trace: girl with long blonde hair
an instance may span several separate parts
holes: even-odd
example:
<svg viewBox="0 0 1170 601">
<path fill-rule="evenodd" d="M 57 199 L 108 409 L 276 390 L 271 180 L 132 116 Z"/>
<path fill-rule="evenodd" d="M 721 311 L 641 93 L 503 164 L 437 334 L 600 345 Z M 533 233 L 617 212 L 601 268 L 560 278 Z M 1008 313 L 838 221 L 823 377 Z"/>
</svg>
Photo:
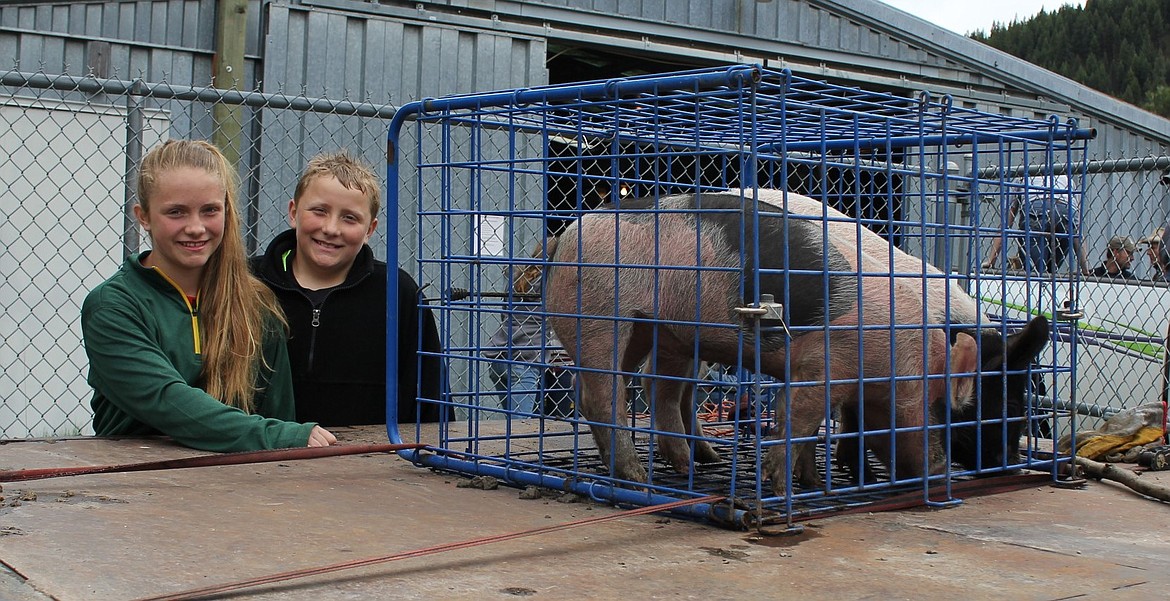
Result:
<svg viewBox="0 0 1170 601">
<path fill-rule="evenodd" d="M 215 146 L 203 141 L 169 140 L 152 149 L 141 161 L 134 216 L 150 237 L 152 249 L 127 258 L 120 270 L 89 293 L 82 307 L 82 329 L 90 367 L 88 379 L 95 392 L 91 402 L 97 435 L 164 434 L 187 446 L 214 451 L 236 451 L 333 444 L 335 436 L 314 423 L 296 423 L 282 312 L 269 289 L 249 274 L 239 220 L 236 178 L 232 167 Z"/>
</svg>

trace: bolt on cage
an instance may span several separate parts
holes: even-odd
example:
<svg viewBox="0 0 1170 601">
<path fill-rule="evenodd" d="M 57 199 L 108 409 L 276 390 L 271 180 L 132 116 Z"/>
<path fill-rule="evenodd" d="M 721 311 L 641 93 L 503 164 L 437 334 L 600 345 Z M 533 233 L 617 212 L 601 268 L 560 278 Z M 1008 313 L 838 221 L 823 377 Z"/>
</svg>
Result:
<svg viewBox="0 0 1170 601">
<path fill-rule="evenodd" d="M 1076 242 L 1076 228 L 1043 232 L 1022 218 L 1015 228 L 1009 212 L 1041 196 L 1067 221 L 1078 220 L 1087 142 L 1094 134 L 1071 120 L 1019 118 L 954 107 L 947 96 L 907 98 L 826 83 L 752 65 L 732 67 L 424 100 L 401 107 L 391 125 L 388 142 L 388 214 L 418 215 L 416 262 L 407 266 L 424 290 L 419 300 L 438 320 L 445 374 L 441 397 L 417 400 L 441 405 L 455 416 L 431 434 L 423 424 L 387 424 L 391 441 L 428 439 L 431 449 L 403 454 L 420 465 L 574 492 L 613 503 L 654 504 L 715 494 L 728 500 L 682 508 L 680 513 L 742 528 L 780 523 L 919 490 L 928 504 L 958 502 L 950 487 L 959 479 L 1026 469 L 1057 473 L 1069 458 L 1057 452 L 1053 440 L 1076 429 L 1063 405 L 1075 403 L 1077 280 L 1035 270 L 980 272 L 987 238 L 1009 246 Z M 1048 343 L 1034 362 L 1014 371 L 1029 401 L 1020 416 L 987 410 L 963 422 L 925 390 L 956 391 L 963 377 L 973 381 L 977 407 L 1000 386 L 982 385 L 982 367 L 956 371 L 948 346 L 944 366 L 896 376 L 849 366 L 874 362 L 863 349 L 831 348 L 832 332 L 887 336 L 889 369 L 911 350 L 894 342 L 904 332 L 922 342 L 940 331 L 954 341 L 959 330 L 991 332 L 1001 340 L 1037 314 L 1049 318 Z M 839 277 L 922 292 L 902 310 L 891 292 L 885 310 L 861 292 L 845 300 L 859 313 L 891 313 L 884 323 L 845 324 L 793 322 L 794 277 Z M 889 413 L 911 407 L 919 425 L 843 428 L 841 410 L 825 391 L 815 434 L 794 436 L 788 421 L 793 395 L 808 387 L 849 387 L 861 396 L 885 386 Z M 779 267 L 760 267 L 762 258 L 788 246 L 759 236 L 761 219 L 779 223 L 783 241 L 803 230 L 826 246 L 831 229 L 846 246 L 878 242 L 875 263 L 854 252 L 853 269 L 799 267 L 785 258 Z M 800 381 L 789 357 L 781 374 L 762 370 L 760 340 L 767 329 L 788 349 L 803 336 L 821 340 L 825 378 Z M 786 457 L 781 494 L 760 464 L 775 446 L 813 456 L 820 482 L 808 485 L 792 479 L 793 452 Z M 947 454 L 942 469 L 878 461 L 864 441 L 887 445 L 892 458 L 907 432 L 918 434 L 925 463 L 937 447 Z M 588 365 L 574 364 L 592 344 L 619 348 L 627 329 L 637 329 L 651 351 L 633 367 L 621 357 Z M 952 437 L 964 425 L 984 452 L 1000 439 L 999 460 L 951 464 Z M 707 447 L 721 455 L 720 461 L 677 470 L 663 460 L 665 440 L 684 439 L 692 461 Z M 736 318 L 710 320 L 696 299 L 729 280 Z M 558 237 L 585 231 L 586 222 L 613 228 L 609 243 L 573 238 L 573 257 L 604 247 L 603 258 L 568 260 Z M 597 441 L 612 449 L 619 437 L 632 441 L 644 478 L 624 478 L 611 452 L 603 458 Z M 686 369 L 660 370 L 671 329 L 693 333 Z M 714 364 L 701 350 L 704 335 L 731 332 L 747 350 Z M 701 251 L 708 239 L 730 232 L 738 244 L 731 264 L 709 265 Z M 692 294 L 666 296 L 661 286 L 622 292 L 630 282 L 658 281 L 685 274 Z M 865 472 L 849 476 L 840 468 L 839 444 L 857 440 Z M 669 417 L 655 400 L 679 393 L 683 428 L 655 429 Z M 582 413 L 584 381 L 609 409 Z M 581 324 L 600 323 L 612 340 L 580 340 Z M 550 289 L 554 274 L 566 274 L 589 289 Z M 1019 457 L 1010 457 L 1006 433 L 1012 425 L 1022 434 Z M 686 199 L 711 197 L 727 203 L 716 215 Z M 765 297 L 760 278 L 783 282 L 783 297 Z M 693 314 L 682 318 L 657 311 L 681 299 Z M 1003 227 L 980 227 L 980 211 L 997 210 Z M 655 229 L 668 221 L 695 225 L 687 235 Z M 646 222 L 653 229 L 641 243 L 622 233 Z M 653 307 L 648 314 L 628 315 L 618 307 L 635 302 Z M 606 301 L 608 309 L 582 313 L 584 299 Z M 906 381 L 917 381 L 921 395 L 897 396 Z M 894 255 L 927 260 L 908 270 Z M 917 360 L 924 364 L 932 351 L 920 341 Z M 795 192 L 814 204 L 788 206 Z M 387 364 L 396 365 L 397 345 L 390 343 Z M 963 303 L 975 303 L 976 313 L 956 314 Z M 386 235 L 393 241 L 399 225 L 391 218 Z M 396 415 L 397 398 L 388 395 L 388 415 Z M 390 243 L 387 262 L 397 263 L 397 246 Z M 396 290 L 391 289 L 389 315 L 396 314 Z M 388 341 L 396 340 L 397 324 L 390 319 Z M 391 366 L 387 390 L 401 377 Z M 589 427 L 606 426 L 595 439 Z M 562 346 L 557 333 L 575 340 Z"/>
</svg>

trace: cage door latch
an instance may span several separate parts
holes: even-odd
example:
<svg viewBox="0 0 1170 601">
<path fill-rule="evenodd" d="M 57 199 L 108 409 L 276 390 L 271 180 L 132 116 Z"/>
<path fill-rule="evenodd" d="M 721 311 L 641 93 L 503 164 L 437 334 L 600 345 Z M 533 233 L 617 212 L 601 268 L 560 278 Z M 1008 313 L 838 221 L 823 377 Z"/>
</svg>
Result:
<svg viewBox="0 0 1170 601">
<path fill-rule="evenodd" d="M 754 304 L 744 307 L 735 307 L 735 312 L 744 317 L 759 320 L 761 328 L 767 328 L 782 327 L 787 335 L 792 337 L 783 316 L 783 304 L 775 302 L 773 294 L 761 294 L 759 304 Z"/>
</svg>

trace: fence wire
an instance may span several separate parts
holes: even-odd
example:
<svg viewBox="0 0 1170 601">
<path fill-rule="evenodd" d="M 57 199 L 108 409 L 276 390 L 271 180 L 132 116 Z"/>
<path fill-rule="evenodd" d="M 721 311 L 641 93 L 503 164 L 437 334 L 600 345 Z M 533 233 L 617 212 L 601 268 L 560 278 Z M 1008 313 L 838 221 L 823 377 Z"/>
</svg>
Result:
<svg viewBox="0 0 1170 601">
<path fill-rule="evenodd" d="M 246 242 L 257 253 L 286 225 L 286 207 L 305 162 L 319 152 L 348 148 L 376 166 L 385 164 L 386 132 L 396 107 L 342 99 L 183 86 L 159 82 L 57 76 L 0 70 L 0 183 L 4 190 L 0 219 L 0 439 L 91 434 L 90 391 L 79 323 L 80 305 L 87 292 L 115 271 L 126 254 L 146 248 L 147 240 L 132 219 L 136 162 L 152 145 L 166 138 L 201 138 L 227 145 L 224 136 L 239 130 L 232 154 L 238 155 Z M 1085 277 L 1066 287 L 1084 311 L 1080 328 L 1069 329 L 1081 337 L 1076 402 L 1082 414 L 1094 418 L 1159 399 L 1170 293 L 1164 284 L 1150 280 L 1155 274 L 1143 240 L 1170 218 L 1170 150 L 1154 147 L 1133 149 L 1130 156 L 1093 156 L 1086 174 L 1081 239 L 1091 268 L 1102 262 L 1113 236 L 1128 236 L 1134 244 L 1131 280 Z M 399 223 L 399 240 L 388 241 L 381 227 L 370 242 L 378 256 L 385 256 L 386 244 L 396 244 L 402 265 L 414 262 L 419 236 L 429 236 L 408 200 L 388 210 Z M 533 186 L 554 210 L 557 199 L 571 194 L 554 181 L 533 173 Z M 991 210 L 994 193 L 985 199 L 974 193 L 985 210 L 976 211 L 988 232 L 1001 226 L 999 210 Z M 551 145 L 548 165 L 555 170 L 557 147 Z M 404 188 L 403 199 L 421 193 Z M 972 165 L 959 165 L 959 172 L 971 173 Z M 458 185 L 433 181 L 424 186 Z"/>
<path fill-rule="evenodd" d="M 287 206 L 305 162 L 316 153 L 346 148 L 363 157 L 384 178 L 386 132 L 396 107 L 348 100 L 170 85 L 166 82 L 85 78 L 8 71 L 0 73 L 0 185 L 5 190 L 0 222 L 0 439 L 92 433 L 86 358 L 81 341 L 80 306 L 87 292 L 118 269 L 125 255 L 148 248 L 149 240 L 132 219 L 137 162 L 150 147 L 167 138 L 209 139 L 237 156 L 245 239 L 250 251 L 259 254 L 274 235 L 287 227 Z M 386 237 L 382 227 L 370 241 L 377 255 L 385 256 Z M 399 226 L 405 236 L 415 227 L 406 221 Z M 235 144 L 224 135 L 239 130 Z"/>
</svg>

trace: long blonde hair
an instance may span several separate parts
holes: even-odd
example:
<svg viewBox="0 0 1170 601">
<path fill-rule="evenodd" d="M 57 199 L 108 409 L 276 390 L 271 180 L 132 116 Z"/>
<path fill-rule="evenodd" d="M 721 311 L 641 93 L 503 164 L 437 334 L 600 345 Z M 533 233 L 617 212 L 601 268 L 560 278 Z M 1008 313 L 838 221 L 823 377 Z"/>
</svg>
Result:
<svg viewBox="0 0 1170 601">
<path fill-rule="evenodd" d="M 229 405 L 251 413 L 254 409 L 257 373 L 261 367 L 268 368 L 261 349 L 267 321 L 274 317 L 283 325 L 283 314 L 273 292 L 249 273 L 238 210 L 238 189 L 235 171 L 220 151 L 210 143 L 199 140 L 169 140 L 152 149 L 142 160 L 137 187 L 139 204 L 148 214 L 150 200 L 159 180 L 166 172 L 180 168 L 200 169 L 218 178 L 225 192 L 224 229 L 220 246 L 208 259 L 199 284 L 200 335 L 203 339 L 200 385 L 210 395 Z"/>
</svg>

